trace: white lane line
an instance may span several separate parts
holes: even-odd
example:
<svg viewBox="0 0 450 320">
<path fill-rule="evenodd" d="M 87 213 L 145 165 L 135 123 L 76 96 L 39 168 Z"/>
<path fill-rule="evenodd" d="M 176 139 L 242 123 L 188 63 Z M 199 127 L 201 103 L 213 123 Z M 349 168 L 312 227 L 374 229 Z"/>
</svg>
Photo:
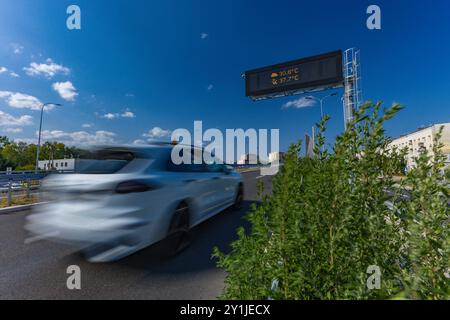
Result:
<svg viewBox="0 0 450 320">
<path fill-rule="evenodd" d="M 47 234 L 39 235 L 34 237 L 30 237 L 24 240 L 24 244 L 29 244 L 35 242 L 52 237 L 59 235 L 59 232 L 55 231 L 56 232 L 45 233 Z"/>
</svg>

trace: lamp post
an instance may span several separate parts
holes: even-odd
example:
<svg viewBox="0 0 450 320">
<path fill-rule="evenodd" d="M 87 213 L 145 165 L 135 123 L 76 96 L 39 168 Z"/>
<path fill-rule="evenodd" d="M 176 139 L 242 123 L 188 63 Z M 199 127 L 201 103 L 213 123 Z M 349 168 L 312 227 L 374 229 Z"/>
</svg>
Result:
<svg viewBox="0 0 450 320">
<path fill-rule="evenodd" d="M 313 96 L 309 96 L 305 97 L 305 99 L 310 100 L 315 100 L 320 102 L 321 120 L 323 119 L 323 101 L 328 98 L 337 95 L 337 93 L 332 93 L 332 94 L 325 96 L 321 98 L 318 98 Z"/>
<path fill-rule="evenodd" d="M 309 96 L 305 97 L 305 99 L 310 100 L 315 100 L 320 102 L 320 108 L 321 116 L 321 120 L 323 120 L 323 101 L 328 98 L 337 95 L 337 93 L 332 93 L 328 95 L 321 98 L 318 98 L 313 96 Z M 324 151 L 325 146 L 322 146 L 322 151 Z"/>
<path fill-rule="evenodd" d="M 45 107 L 46 106 L 50 105 L 57 106 L 61 106 L 61 104 L 48 102 L 50 103 L 45 103 L 41 105 L 40 124 L 39 128 L 38 141 L 36 156 L 36 160 L 35 171 L 37 174 L 38 168 L 39 157 L 40 151 L 41 135 L 43 116 L 43 111 Z"/>
</svg>

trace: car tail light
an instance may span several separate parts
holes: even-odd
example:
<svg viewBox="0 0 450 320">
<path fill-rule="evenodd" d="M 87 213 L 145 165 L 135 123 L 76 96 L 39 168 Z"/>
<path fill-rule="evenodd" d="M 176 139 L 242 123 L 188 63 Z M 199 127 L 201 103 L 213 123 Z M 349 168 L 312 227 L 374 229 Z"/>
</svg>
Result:
<svg viewBox="0 0 450 320">
<path fill-rule="evenodd" d="M 156 185 L 153 185 L 145 182 L 139 181 L 125 181 L 118 184 L 115 189 L 115 192 L 120 194 L 133 193 L 140 192 L 144 192 L 152 190 L 158 188 Z"/>
</svg>

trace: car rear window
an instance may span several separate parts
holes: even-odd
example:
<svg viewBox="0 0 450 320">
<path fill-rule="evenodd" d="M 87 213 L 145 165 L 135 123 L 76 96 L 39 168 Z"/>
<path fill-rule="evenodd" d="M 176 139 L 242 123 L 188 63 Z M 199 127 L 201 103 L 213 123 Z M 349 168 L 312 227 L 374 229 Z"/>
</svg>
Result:
<svg viewBox="0 0 450 320">
<path fill-rule="evenodd" d="M 83 156 L 77 159 L 75 171 L 79 173 L 90 174 L 110 174 L 118 172 L 122 169 L 136 157 L 133 152 L 125 150 L 115 150 L 105 149 L 103 150 L 87 151 Z"/>
</svg>

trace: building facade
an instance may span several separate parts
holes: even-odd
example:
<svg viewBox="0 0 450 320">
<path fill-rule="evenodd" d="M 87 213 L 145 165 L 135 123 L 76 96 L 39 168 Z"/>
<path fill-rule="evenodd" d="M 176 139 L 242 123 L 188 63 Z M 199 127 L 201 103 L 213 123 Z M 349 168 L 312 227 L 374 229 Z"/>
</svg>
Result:
<svg viewBox="0 0 450 320">
<path fill-rule="evenodd" d="M 269 162 L 283 162 L 285 157 L 285 153 L 283 152 L 272 152 L 270 153 L 269 154 Z"/>
<path fill-rule="evenodd" d="M 112 159 L 108 160 L 88 159 L 75 159 L 62 159 L 46 160 L 42 160 L 38 162 L 38 166 L 39 170 L 47 171 L 70 172 L 81 173 L 79 172 L 88 173 L 113 173 L 119 170 L 125 166 L 129 162 L 126 160 L 116 160 Z"/>
<path fill-rule="evenodd" d="M 442 150 L 446 156 L 446 165 L 450 165 L 450 123 L 445 123 L 441 124 L 437 124 L 422 128 L 420 128 L 415 132 L 404 135 L 392 141 L 389 148 L 396 148 L 399 150 L 406 148 L 407 152 L 406 158 L 407 168 L 414 167 L 416 163 L 415 160 L 420 154 L 421 150 L 426 150 L 432 155 L 432 151 L 436 135 L 442 126 L 444 127 L 440 141 L 443 145 Z"/>
<path fill-rule="evenodd" d="M 238 165 L 258 164 L 258 156 L 255 154 L 243 154 L 237 162 Z"/>
<path fill-rule="evenodd" d="M 38 168 L 39 170 L 50 171 L 54 170 L 59 171 L 73 171 L 75 170 L 76 162 L 77 159 L 64 159 L 44 160 L 40 160 L 38 163 Z"/>
</svg>

